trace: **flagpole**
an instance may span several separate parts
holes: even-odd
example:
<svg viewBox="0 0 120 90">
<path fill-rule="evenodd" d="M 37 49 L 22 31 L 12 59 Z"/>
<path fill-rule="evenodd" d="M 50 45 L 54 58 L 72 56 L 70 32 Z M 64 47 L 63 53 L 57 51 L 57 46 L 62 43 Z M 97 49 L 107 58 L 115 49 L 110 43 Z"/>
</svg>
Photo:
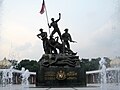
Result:
<svg viewBox="0 0 120 90">
<path fill-rule="evenodd" d="M 47 23 L 49 31 L 49 35 L 50 33 L 49 23 L 48 16 L 46 6 L 46 5 L 45 1 L 44 1 L 46 14 Z"/>
</svg>

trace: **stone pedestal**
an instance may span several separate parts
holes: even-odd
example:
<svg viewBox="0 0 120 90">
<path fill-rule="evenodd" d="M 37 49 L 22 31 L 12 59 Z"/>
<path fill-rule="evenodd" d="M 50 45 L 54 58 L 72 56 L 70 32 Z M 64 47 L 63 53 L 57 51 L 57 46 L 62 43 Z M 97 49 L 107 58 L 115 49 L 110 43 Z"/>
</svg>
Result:
<svg viewBox="0 0 120 90">
<path fill-rule="evenodd" d="M 36 80 L 36 86 L 41 87 L 81 87 L 86 86 L 86 73 L 84 69 L 80 67 L 73 67 L 75 68 L 71 67 L 48 67 L 50 68 L 45 67 L 41 67 L 39 71 L 38 69 Z"/>
<path fill-rule="evenodd" d="M 41 87 L 79 87 L 86 86 L 86 73 L 84 69 L 84 66 L 80 63 L 79 56 L 64 54 L 44 54 L 39 61 L 39 65 L 40 65 L 39 69 L 36 74 L 36 86 Z"/>
</svg>

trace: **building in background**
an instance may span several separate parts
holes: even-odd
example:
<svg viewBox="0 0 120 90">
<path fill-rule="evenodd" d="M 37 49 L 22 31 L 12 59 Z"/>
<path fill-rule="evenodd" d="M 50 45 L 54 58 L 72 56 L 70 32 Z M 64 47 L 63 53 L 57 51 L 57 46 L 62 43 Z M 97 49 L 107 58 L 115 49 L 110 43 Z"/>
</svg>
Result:
<svg viewBox="0 0 120 90">
<path fill-rule="evenodd" d="M 6 56 L 4 59 L 0 61 L 0 69 L 4 69 L 11 68 L 9 67 L 13 64 L 8 60 L 7 61 Z"/>
</svg>

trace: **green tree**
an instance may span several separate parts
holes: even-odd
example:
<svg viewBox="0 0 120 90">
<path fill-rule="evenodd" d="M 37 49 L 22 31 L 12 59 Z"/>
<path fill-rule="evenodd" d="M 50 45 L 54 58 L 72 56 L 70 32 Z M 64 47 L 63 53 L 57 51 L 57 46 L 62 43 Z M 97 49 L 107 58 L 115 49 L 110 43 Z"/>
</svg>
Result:
<svg viewBox="0 0 120 90">
<path fill-rule="evenodd" d="M 91 59 L 90 64 L 90 71 L 94 70 L 98 70 L 99 68 L 99 64 L 100 58 L 95 58 L 97 59 Z"/>
<path fill-rule="evenodd" d="M 92 60 L 86 59 L 81 59 L 81 60 L 84 65 L 85 70 L 88 71 L 98 70 L 99 68 L 99 64 L 100 58 L 95 58 L 97 59 L 90 59 Z"/>
<path fill-rule="evenodd" d="M 35 72 L 39 69 L 39 65 L 37 61 L 35 60 L 31 60 L 31 61 L 28 59 L 23 59 L 25 60 L 21 60 L 16 67 L 16 69 L 21 70 L 22 67 L 24 67 L 24 68 L 29 70 L 31 72 Z"/>
</svg>

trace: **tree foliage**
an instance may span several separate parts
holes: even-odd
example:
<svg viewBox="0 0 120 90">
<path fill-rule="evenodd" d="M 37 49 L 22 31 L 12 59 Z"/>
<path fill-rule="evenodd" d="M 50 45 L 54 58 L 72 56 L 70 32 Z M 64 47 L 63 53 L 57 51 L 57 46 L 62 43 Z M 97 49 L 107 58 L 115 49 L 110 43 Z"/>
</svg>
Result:
<svg viewBox="0 0 120 90">
<path fill-rule="evenodd" d="M 37 61 L 35 60 L 23 59 L 25 60 L 21 60 L 16 67 L 16 69 L 21 70 L 22 67 L 24 67 L 24 68 L 29 70 L 31 72 L 35 72 L 39 69 L 39 65 Z"/>
<path fill-rule="evenodd" d="M 100 65 L 99 64 L 99 60 L 100 62 L 101 58 L 92 58 L 91 60 L 87 59 L 81 59 L 81 61 L 84 65 L 85 70 L 88 71 L 98 70 Z M 106 61 L 107 62 L 106 67 L 109 67 L 110 66 L 110 62 L 111 60 L 109 58 L 105 57 Z"/>
</svg>

